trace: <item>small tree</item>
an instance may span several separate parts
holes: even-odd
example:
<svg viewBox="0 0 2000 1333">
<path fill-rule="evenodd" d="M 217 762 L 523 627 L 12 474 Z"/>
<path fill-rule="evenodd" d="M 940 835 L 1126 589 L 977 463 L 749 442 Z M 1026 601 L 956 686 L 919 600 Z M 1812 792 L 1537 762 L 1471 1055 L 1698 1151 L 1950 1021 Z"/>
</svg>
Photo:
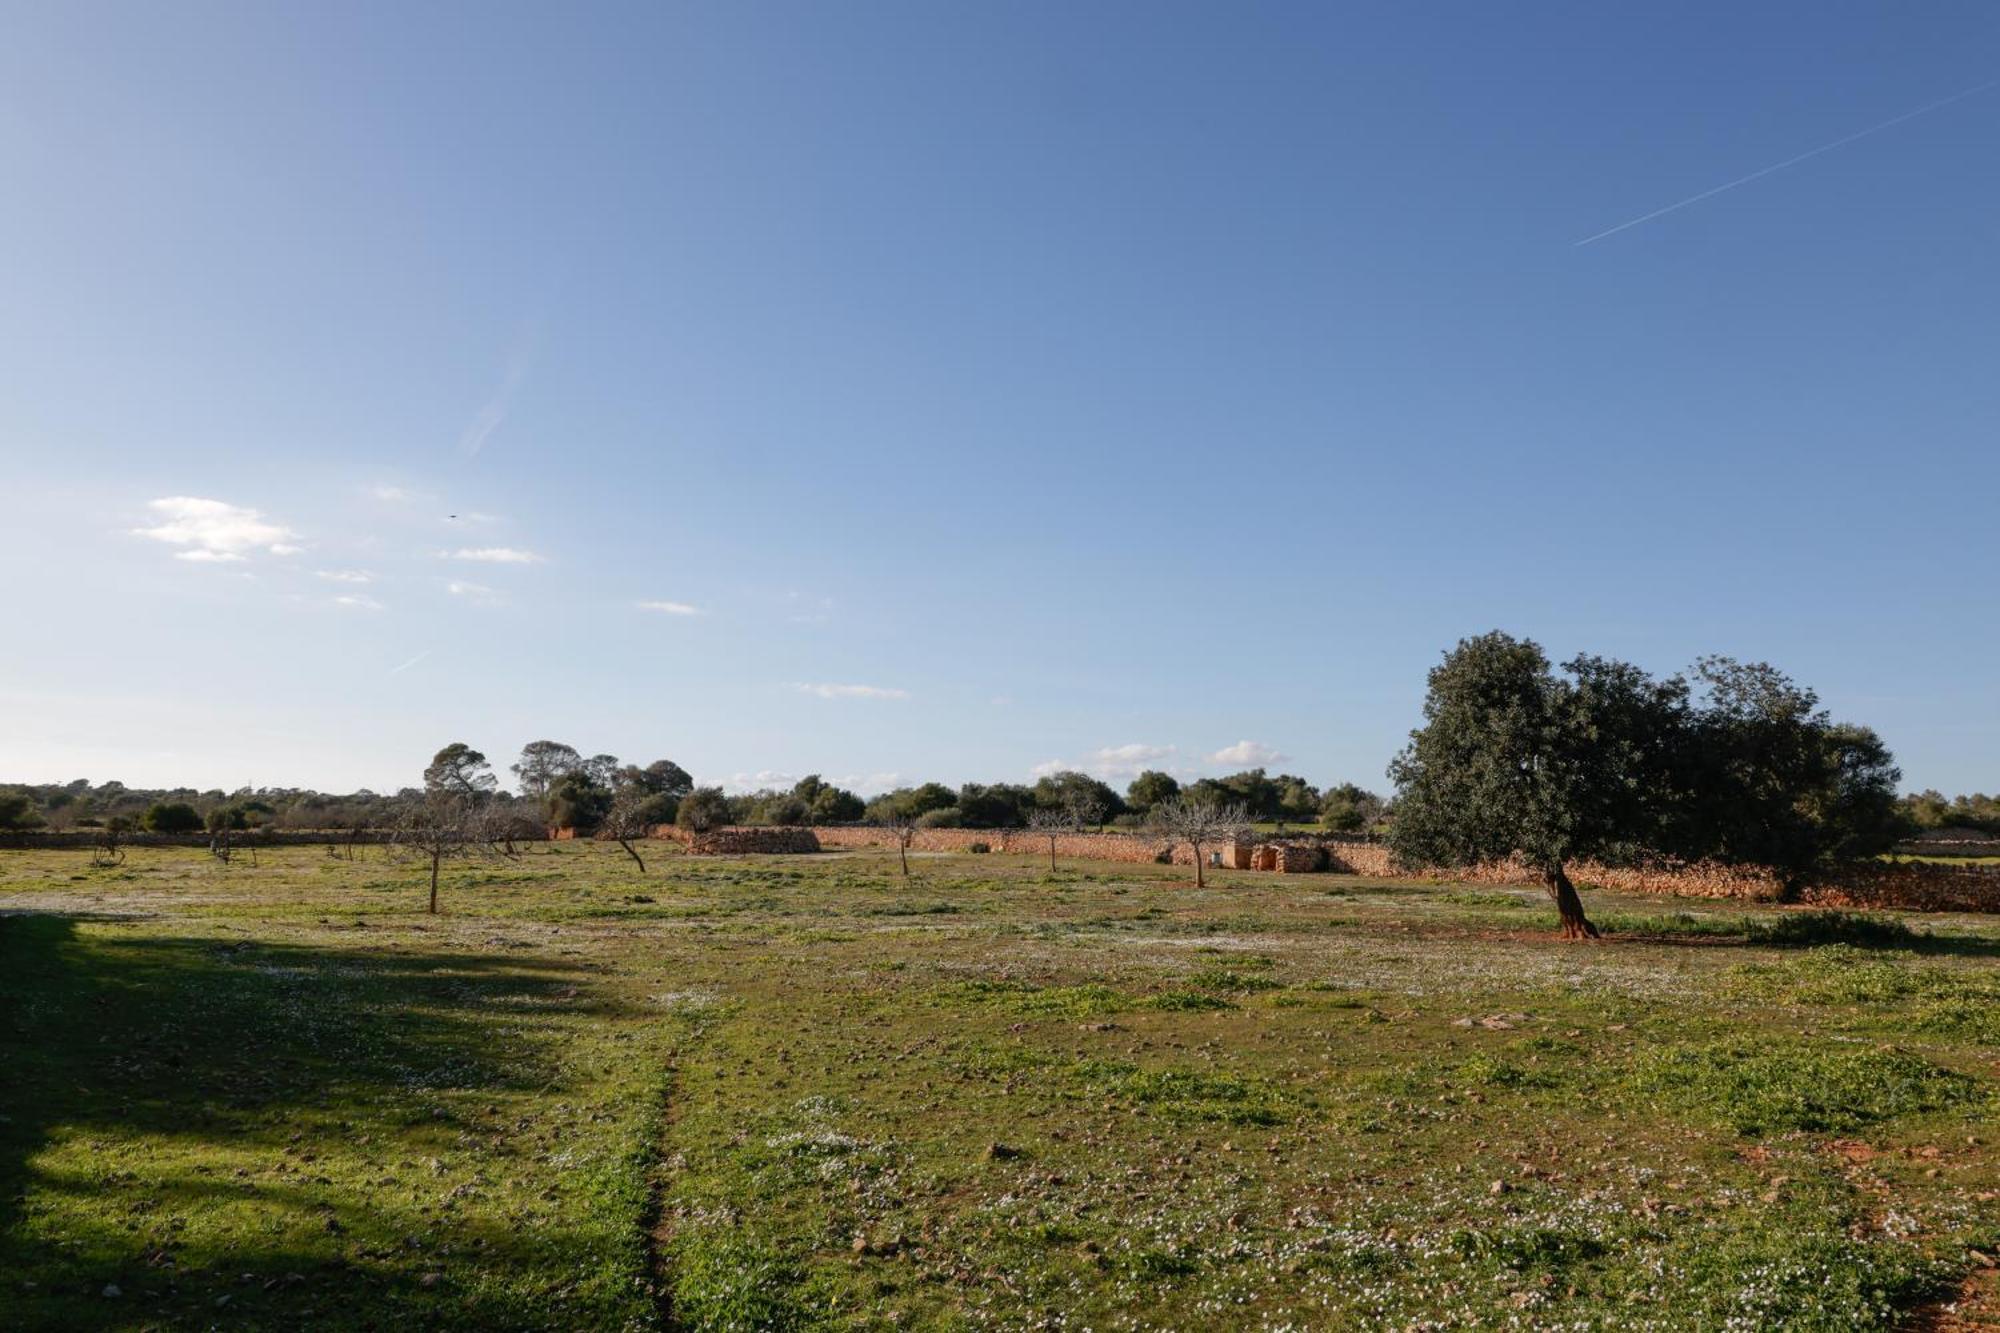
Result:
<svg viewBox="0 0 2000 1333">
<path fill-rule="evenodd" d="M 636 863 L 642 875 L 646 869 L 644 861 L 633 845 L 634 841 L 648 837 L 654 825 L 662 821 L 656 820 L 655 796 L 634 785 L 627 785 L 615 797 L 600 822 L 598 836 L 616 841 Z"/>
<path fill-rule="evenodd" d="M 544 824 L 521 807 L 527 803 L 501 799 L 490 799 L 477 805 L 474 817 L 474 835 L 490 849 L 505 857 L 514 858 L 520 856 L 517 841 L 541 837 L 545 832 Z"/>
<path fill-rule="evenodd" d="M 1236 840 L 1248 831 L 1252 822 L 1241 804 L 1224 804 L 1199 796 L 1178 795 L 1159 802 L 1151 810 L 1151 821 L 1154 827 L 1168 836 L 1171 844 L 1185 842 L 1191 845 L 1198 887 L 1205 887 L 1203 845 Z"/>
<path fill-rule="evenodd" d="M 719 787 L 695 788 L 680 800 L 674 823 L 680 827 L 697 834 L 727 825 L 730 820 L 730 806 L 727 798 Z"/>
<path fill-rule="evenodd" d="M 901 810 L 890 810 L 880 816 L 880 824 L 894 839 L 898 848 L 901 873 L 906 879 L 909 874 L 908 852 L 919 826 L 920 817 Z"/>
<path fill-rule="evenodd" d="M 96 867 L 107 868 L 121 864 L 125 858 L 125 853 L 121 845 L 121 838 L 132 830 L 133 822 L 128 816 L 115 815 L 105 819 L 99 831 L 97 846 L 93 850 L 91 864 Z"/>
<path fill-rule="evenodd" d="M 394 833 L 394 843 L 429 862 L 429 888 L 428 913 L 437 914 L 440 870 L 444 859 L 465 855 L 474 839 L 476 809 L 468 798 L 448 791 L 434 790 L 409 803 L 400 814 Z"/>
<path fill-rule="evenodd" d="M 1060 809 L 1036 809 L 1029 812 L 1026 823 L 1029 830 L 1047 839 L 1050 869 L 1053 874 L 1057 870 L 1056 851 L 1057 840 L 1062 836 L 1075 830 L 1079 825 L 1072 810 Z"/>
</svg>

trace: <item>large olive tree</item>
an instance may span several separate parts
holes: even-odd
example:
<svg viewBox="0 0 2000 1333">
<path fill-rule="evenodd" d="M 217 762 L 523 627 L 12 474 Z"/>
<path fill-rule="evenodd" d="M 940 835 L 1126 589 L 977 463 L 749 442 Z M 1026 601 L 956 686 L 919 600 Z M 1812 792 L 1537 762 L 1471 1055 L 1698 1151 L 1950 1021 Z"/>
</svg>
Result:
<svg viewBox="0 0 2000 1333">
<path fill-rule="evenodd" d="M 1390 842 L 1399 861 L 1416 866 L 1461 867 L 1514 858 L 1534 869 L 1545 882 L 1568 938 L 1597 937 L 1565 867 L 1581 857 L 1614 863 L 1639 858 L 1659 848 L 1661 815 L 1672 807 L 1687 707 L 1687 687 L 1677 676 L 1661 683 L 1631 665 L 1594 657 L 1577 657 L 1557 677 L 1539 645 L 1496 632 L 1461 641 L 1430 674 L 1423 724 L 1389 769 L 1400 793 Z"/>
</svg>

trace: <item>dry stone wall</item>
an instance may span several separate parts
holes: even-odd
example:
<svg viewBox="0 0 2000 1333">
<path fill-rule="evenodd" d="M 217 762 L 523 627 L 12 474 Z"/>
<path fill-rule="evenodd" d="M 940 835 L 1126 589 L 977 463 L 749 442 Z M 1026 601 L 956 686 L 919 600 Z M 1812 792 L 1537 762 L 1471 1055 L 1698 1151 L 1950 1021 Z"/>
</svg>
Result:
<svg viewBox="0 0 2000 1333">
<path fill-rule="evenodd" d="M 1941 911 L 2000 912 L 2000 871 L 1979 867 L 1913 863 L 1857 865 L 1801 892 L 1799 902 L 1830 907 L 1873 907 Z M 1396 866 L 1385 844 L 1313 836 L 1218 847 L 1225 868 L 1274 870 L 1279 873 L 1335 872 L 1385 879 L 1437 879 L 1498 885 L 1541 887 L 1540 875 L 1518 863 L 1498 863 L 1460 870 L 1406 871 Z M 1571 877 L 1581 885 L 1641 894 L 1769 901 L 1781 897 L 1781 883 L 1768 871 L 1703 863 L 1676 867 L 1616 867 L 1581 861 L 1570 866 Z M 1169 845 L 1158 835 L 1122 833 L 1060 834 L 1055 843 L 1058 858 L 1132 862 L 1158 862 Z M 1047 856 L 1047 838 L 1019 830 L 924 829 L 913 834 L 912 849 L 937 852 L 967 851 L 973 843 L 984 843 L 994 852 Z M 894 847 L 894 837 L 880 828 L 841 826 L 816 830 L 823 846 L 833 848 Z M 1172 864 L 1192 865 L 1192 850 L 1182 842 L 1171 847 Z"/>
<path fill-rule="evenodd" d="M 725 856 L 765 854 L 806 854 L 819 852 L 822 844 L 812 829 L 798 827 L 731 827 L 714 829 L 690 835 L 675 829 L 680 836 L 673 840 L 682 841 L 691 854 Z"/>
</svg>

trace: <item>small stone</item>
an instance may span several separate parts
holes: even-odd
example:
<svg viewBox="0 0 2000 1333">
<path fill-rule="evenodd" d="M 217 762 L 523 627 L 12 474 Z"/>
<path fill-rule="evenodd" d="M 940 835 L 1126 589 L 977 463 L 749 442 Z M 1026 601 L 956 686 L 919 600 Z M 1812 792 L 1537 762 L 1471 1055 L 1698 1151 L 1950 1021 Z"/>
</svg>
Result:
<svg viewBox="0 0 2000 1333">
<path fill-rule="evenodd" d="M 1489 1194 L 1495 1196 L 1503 1195 L 1508 1192 L 1510 1188 L 1506 1181 L 1496 1178 L 1489 1187 Z"/>
<path fill-rule="evenodd" d="M 1022 1151 L 1018 1148 L 999 1142 L 994 1142 L 989 1145 L 984 1154 L 986 1161 L 999 1161 L 1016 1159 L 1022 1156 Z"/>
<path fill-rule="evenodd" d="M 442 1280 L 442 1274 L 434 1271 L 424 1274 L 420 1279 L 420 1286 L 426 1289 L 436 1288 Z"/>
<path fill-rule="evenodd" d="M 115 1299 L 122 1296 L 122 1289 L 115 1283 L 107 1283 L 102 1290 L 101 1295 L 108 1299 Z"/>
</svg>

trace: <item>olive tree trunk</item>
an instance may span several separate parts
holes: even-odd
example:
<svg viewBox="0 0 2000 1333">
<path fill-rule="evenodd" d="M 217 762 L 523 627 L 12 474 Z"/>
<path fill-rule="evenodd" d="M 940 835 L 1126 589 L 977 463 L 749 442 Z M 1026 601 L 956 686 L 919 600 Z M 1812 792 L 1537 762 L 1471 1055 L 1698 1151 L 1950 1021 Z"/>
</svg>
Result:
<svg viewBox="0 0 2000 1333">
<path fill-rule="evenodd" d="M 438 913 L 438 895 L 439 873 L 442 851 L 434 847 L 431 853 L 430 881 L 428 911 L 432 916 Z"/>
</svg>

